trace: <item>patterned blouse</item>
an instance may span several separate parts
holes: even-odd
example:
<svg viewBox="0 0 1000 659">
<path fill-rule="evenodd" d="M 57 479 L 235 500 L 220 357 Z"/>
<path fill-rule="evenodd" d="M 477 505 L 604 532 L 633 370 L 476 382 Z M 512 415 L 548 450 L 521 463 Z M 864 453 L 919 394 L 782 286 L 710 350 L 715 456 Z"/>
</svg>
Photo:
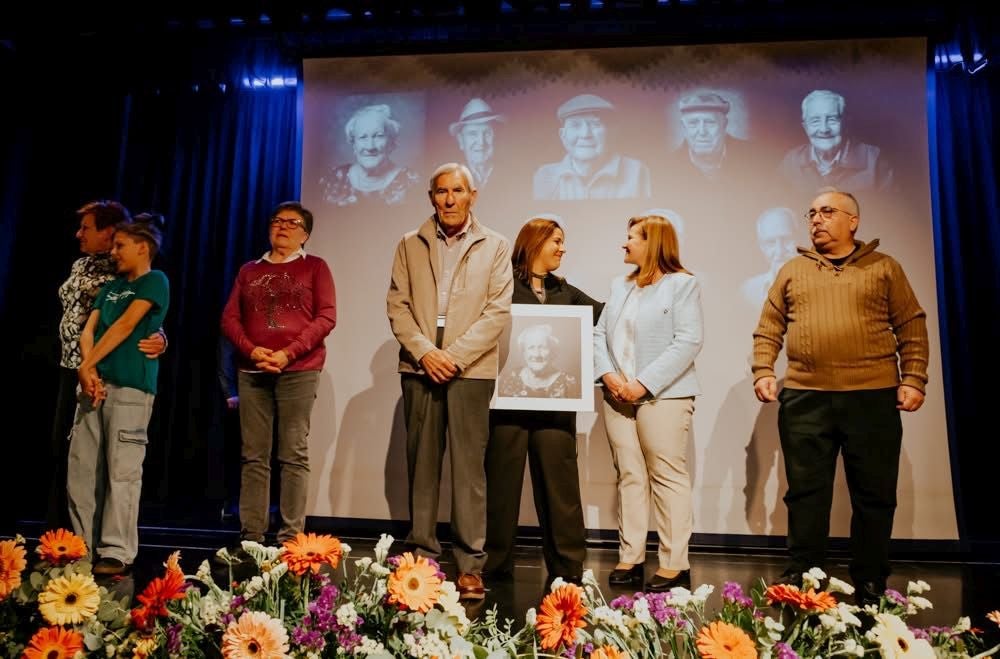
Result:
<svg viewBox="0 0 1000 659">
<path fill-rule="evenodd" d="M 351 165 L 345 164 L 334 168 L 320 180 L 324 200 L 338 206 L 350 206 L 369 199 L 380 201 L 388 205 L 394 205 L 402 203 L 405 199 L 408 192 L 421 182 L 416 172 L 406 167 L 401 167 L 394 177 L 381 189 L 369 192 L 364 192 L 353 187 L 348 175 Z"/>
<path fill-rule="evenodd" d="M 95 298 L 103 285 L 115 277 L 116 267 L 109 253 L 92 256 L 85 256 L 74 262 L 69 277 L 60 287 L 58 293 L 63 309 L 63 313 L 59 328 L 62 349 L 60 365 L 66 368 L 77 369 L 82 362 L 79 344 L 80 336 L 92 309 Z"/>
</svg>

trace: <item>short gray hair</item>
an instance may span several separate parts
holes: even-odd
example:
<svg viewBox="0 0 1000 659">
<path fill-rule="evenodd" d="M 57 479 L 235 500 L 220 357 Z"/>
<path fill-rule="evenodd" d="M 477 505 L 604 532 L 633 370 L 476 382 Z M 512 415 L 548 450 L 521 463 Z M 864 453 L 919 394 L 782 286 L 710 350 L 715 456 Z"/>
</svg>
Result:
<svg viewBox="0 0 1000 659">
<path fill-rule="evenodd" d="M 554 335 L 553 327 L 549 324 L 535 324 L 522 329 L 517 338 L 516 342 L 520 350 L 523 351 L 530 336 L 536 334 L 544 336 L 551 350 L 557 350 L 560 343 L 559 339 Z"/>
<path fill-rule="evenodd" d="M 835 194 L 850 200 L 854 205 L 855 214 L 860 217 L 860 205 L 855 195 L 849 192 L 843 191 L 833 186 L 826 186 L 821 188 L 817 191 L 818 195 L 827 194 Z"/>
<path fill-rule="evenodd" d="M 809 103 L 814 100 L 827 99 L 832 99 L 836 102 L 838 110 L 838 115 L 843 115 L 846 104 L 844 97 L 838 93 L 828 90 L 814 90 L 804 97 L 801 105 L 803 122 L 806 117 L 806 108 Z"/>
<path fill-rule="evenodd" d="M 433 193 L 438 178 L 442 175 L 457 172 L 463 176 L 466 184 L 470 190 L 476 190 L 474 178 L 470 170 L 466 165 L 455 162 L 451 162 L 440 165 L 436 168 L 429 179 L 429 191 Z"/>
<path fill-rule="evenodd" d="M 356 110 L 350 117 L 345 125 L 345 134 L 349 143 L 353 143 L 355 136 L 355 130 L 356 124 L 360 117 L 366 114 L 375 114 L 381 118 L 386 131 L 390 139 L 391 144 L 395 144 L 399 134 L 400 126 L 399 122 L 392 118 L 391 113 L 391 108 L 386 104 L 377 104 L 364 106 Z"/>
</svg>

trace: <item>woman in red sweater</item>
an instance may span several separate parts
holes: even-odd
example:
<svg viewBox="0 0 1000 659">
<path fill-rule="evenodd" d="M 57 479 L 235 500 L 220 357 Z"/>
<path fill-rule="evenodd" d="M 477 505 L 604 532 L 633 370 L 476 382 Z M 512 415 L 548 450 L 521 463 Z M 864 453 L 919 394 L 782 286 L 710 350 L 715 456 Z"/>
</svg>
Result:
<svg viewBox="0 0 1000 659">
<path fill-rule="evenodd" d="M 297 202 L 283 202 L 269 216 L 270 251 L 241 267 L 222 316 L 222 331 L 237 349 L 239 365 L 238 384 L 242 450 L 240 502 L 241 540 L 263 541 L 268 524 L 270 469 L 275 420 L 277 416 L 277 459 L 280 466 L 280 527 L 276 536 L 279 544 L 303 531 L 309 472 L 307 439 L 312 409 L 326 354 L 324 340 L 336 324 L 335 288 L 330 269 L 324 260 L 303 251 L 313 226 L 313 214 Z"/>
</svg>

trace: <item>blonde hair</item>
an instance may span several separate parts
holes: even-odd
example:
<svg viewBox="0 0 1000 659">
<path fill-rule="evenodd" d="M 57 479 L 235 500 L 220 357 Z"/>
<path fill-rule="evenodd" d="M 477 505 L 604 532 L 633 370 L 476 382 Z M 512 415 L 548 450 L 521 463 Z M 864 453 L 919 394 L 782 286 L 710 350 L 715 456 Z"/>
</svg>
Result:
<svg viewBox="0 0 1000 659">
<path fill-rule="evenodd" d="M 628 228 L 638 227 L 642 236 L 647 242 L 647 249 L 644 259 L 627 278 L 634 281 L 640 286 L 645 286 L 654 282 L 658 273 L 666 274 L 678 272 L 690 274 L 682 265 L 679 258 L 679 243 L 676 230 L 667 219 L 659 215 L 646 215 L 629 218 Z"/>
</svg>

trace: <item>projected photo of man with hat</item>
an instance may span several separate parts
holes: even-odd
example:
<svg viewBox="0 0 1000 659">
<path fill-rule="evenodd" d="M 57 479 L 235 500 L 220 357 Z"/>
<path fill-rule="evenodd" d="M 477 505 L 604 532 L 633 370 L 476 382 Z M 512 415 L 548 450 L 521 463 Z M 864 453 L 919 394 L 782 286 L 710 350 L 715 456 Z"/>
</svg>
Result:
<svg viewBox="0 0 1000 659">
<path fill-rule="evenodd" d="M 449 126 L 449 133 L 457 139 L 458 146 L 464 155 L 465 163 L 473 174 L 477 189 L 481 191 L 487 186 L 494 171 L 494 141 L 496 134 L 496 125 L 505 122 L 505 116 L 498 113 L 482 98 L 473 98 L 464 107 L 458 120 Z"/>
<path fill-rule="evenodd" d="M 559 136 L 566 153 L 565 157 L 558 162 L 542 165 L 535 173 L 533 183 L 534 199 L 539 200 L 568 200 L 649 198 L 651 193 L 649 170 L 641 161 L 612 152 L 608 146 L 608 133 L 612 132 L 615 107 L 610 101 L 593 94 L 580 94 L 559 105 L 556 115 L 561 124 Z"/>
</svg>

